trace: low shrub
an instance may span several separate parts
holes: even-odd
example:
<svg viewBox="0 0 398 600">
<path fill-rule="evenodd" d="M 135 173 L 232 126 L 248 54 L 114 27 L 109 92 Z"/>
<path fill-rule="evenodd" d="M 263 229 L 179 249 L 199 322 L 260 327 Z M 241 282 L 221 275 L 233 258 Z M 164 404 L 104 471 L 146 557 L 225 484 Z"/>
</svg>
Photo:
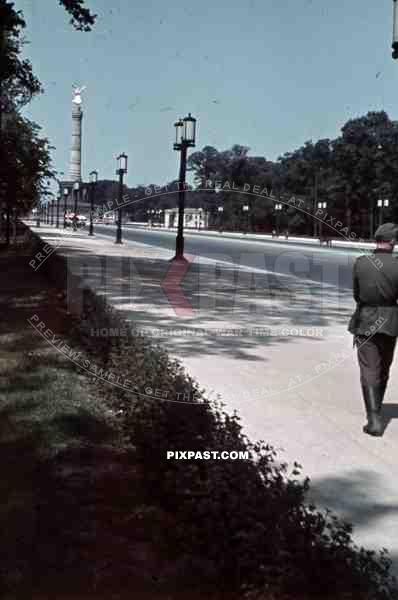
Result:
<svg viewBox="0 0 398 600">
<path fill-rule="evenodd" d="M 131 333 L 125 337 L 101 339 L 90 337 L 89 331 L 92 326 L 122 328 L 126 324 L 118 313 L 101 301 L 90 291 L 84 296 L 83 319 L 75 327 L 75 333 L 101 367 L 132 382 L 131 390 L 122 389 L 97 378 L 92 379 L 98 391 L 120 416 L 120 424 L 126 445 L 131 447 L 131 460 L 140 464 L 145 474 L 143 485 L 145 502 L 141 515 L 150 529 L 156 515 L 168 514 L 168 529 L 152 527 L 155 542 L 175 561 L 174 577 L 200 588 L 214 588 L 227 591 L 241 590 L 249 600 L 260 600 L 287 594 L 289 598 L 317 598 L 339 600 L 392 600 L 398 598 L 397 582 L 390 576 L 390 562 L 385 552 L 375 553 L 357 547 L 351 539 L 352 528 L 328 511 L 320 511 L 305 502 L 310 480 L 301 478 L 301 467 L 296 462 L 291 469 L 278 462 L 275 449 L 263 442 L 253 443 L 243 435 L 239 415 L 228 415 L 221 404 L 207 399 L 196 382 L 187 375 L 179 362 L 171 360 L 166 351 Z M 245 451 L 248 458 L 237 460 L 167 460 L 167 451 Z M 151 396 L 147 389 L 167 391 L 167 398 L 159 399 Z"/>
</svg>

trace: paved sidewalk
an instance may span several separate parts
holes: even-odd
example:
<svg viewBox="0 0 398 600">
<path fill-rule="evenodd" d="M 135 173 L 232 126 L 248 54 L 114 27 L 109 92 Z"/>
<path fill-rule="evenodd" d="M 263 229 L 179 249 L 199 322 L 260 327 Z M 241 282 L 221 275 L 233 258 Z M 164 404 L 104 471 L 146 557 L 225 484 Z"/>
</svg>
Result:
<svg viewBox="0 0 398 600">
<path fill-rule="evenodd" d="M 352 338 L 347 332 L 347 323 L 354 306 L 350 293 L 287 276 L 281 280 L 272 274 L 256 275 L 255 289 L 252 285 L 254 275 L 247 269 L 237 272 L 233 266 L 216 269 L 213 260 L 196 257 L 184 276 L 181 285 L 185 295 L 178 292 L 178 284 L 170 275 L 172 252 L 130 241 L 119 246 L 100 236 L 90 239 L 85 230 L 65 240 L 57 251 L 68 257 L 68 265 L 79 276 L 85 263 L 89 285 L 125 314 L 136 327 L 167 348 L 171 355 L 181 359 L 191 375 L 195 377 L 212 397 L 220 396 L 229 411 L 239 410 L 246 433 L 252 438 L 263 439 L 280 449 L 279 456 L 290 463 L 297 459 L 312 480 L 312 497 L 318 504 L 335 510 L 354 524 L 356 542 L 375 549 L 386 547 L 390 552 L 398 576 L 398 403 L 394 403 L 394 391 L 398 386 L 398 362 L 393 365 L 384 413 L 387 425 L 383 439 L 372 438 L 363 434 L 364 412 L 360 392 L 358 366 L 352 348 Z M 51 244 L 57 244 L 62 231 L 42 226 L 37 232 Z"/>
</svg>

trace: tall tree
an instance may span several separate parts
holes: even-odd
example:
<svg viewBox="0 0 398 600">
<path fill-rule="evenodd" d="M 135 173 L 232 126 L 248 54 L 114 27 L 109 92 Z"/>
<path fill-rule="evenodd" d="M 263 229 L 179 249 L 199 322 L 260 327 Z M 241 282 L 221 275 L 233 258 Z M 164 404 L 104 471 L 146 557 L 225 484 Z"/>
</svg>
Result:
<svg viewBox="0 0 398 600">
<path fill-rule="evenodd" d="M 70 22 L 77 30 L 86 31 L 90 31 L 95 22 L 97 16 L 90 13 L 89 9 L 85 8 L 84 4 L 85 4 L 84 0 L 58 0 L 59 4 L 62 5 L 71 16 L 72 17 Z"/>
<path fill-rule="evenodd" d="M 14 10 L 13 5 L 5 0 L 0 0 L 0 136 L 4 122 L 4 115 L 20 108 L 29 102 L 34 96 L 42 91 L 39 80 L 34 76 L 30 60 L 20 58 L 23 44 L 22 34 L 26 24 L 21 13 Z"/>
<path fill-rule="evenodd" d="M 333 142 L 333 159 L 336 178 L 334 191 L 344 197 L 344 205 L 346 226 L 351 229 L 351 221 L 361 236 L 373 235 L 375 227 L 376 202 L 378 198 L 387 194 L 394 205 L 397 194 L 397 186 L 396 181 L 398 173 L 397 163 L 398 131 L 398 124 L 391 121 L 385 111 L 370 112 L 365 116 L 347 121 L 341 131 L 341 136 Z"/>
<path fill-rule="evenodd" d="M 299 213 L 295 211 L 295 223 L 306 223 L 307 233 L 316 235 L 317 229 L 317 220 L 315 216 L 318 200 L 327 201 L 330 206 L 333 199 L 330 194 L 330 187 L 332 175 L 332 163 L 331 159 L 332 149 L 332 142 L 328 139 L 321 139 L 315 143 L 308 141 L 301 147 L 295 151 L 286 153 L 278 159 L 276 174 L 277 186 L 281 192 L 306 197 L 305 211 Z"/>
</svg>

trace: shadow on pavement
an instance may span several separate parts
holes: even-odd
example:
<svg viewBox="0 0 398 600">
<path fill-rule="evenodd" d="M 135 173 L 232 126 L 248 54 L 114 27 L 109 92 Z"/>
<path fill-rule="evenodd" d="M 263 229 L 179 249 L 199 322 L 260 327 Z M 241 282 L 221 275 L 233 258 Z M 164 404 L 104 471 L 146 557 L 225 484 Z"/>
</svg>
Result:
<svg viewBox="0 0 398 600">
<path fill-rule="evenodd" d="M 318 506 L 328 508 L 350 524 L 354 523 L 354 533 L 357 538 L 366 538 L 365 547 L 381 550 L 385 545 L 383 540 L 387 538 L 391 539 L 391 526 L 395 520 L 398 530 L 398 499 L 392 495 L 381 502 L 379 489 L 386 487 L 381 475 L 371 470 L 351 470 L 343 477 L 314 478 L 311 482 L 311 486 L 308 499 Z M 398 576 L 398 543 L 392 548 L 386 548 L 389 552 L 389 557 L 392 562 L 393 575 Z M 382 523 L 385 518 L 387 523 Z"/>
<path fill-rule="evenodd" d="M 385 428 L 386 430 L 392 420 L 398 418 L 398 404 L 392 403 L 383 403 L 382 413 L 382 417 L 385 423 Z"/>
<path fill-rule="evenodd" d="M 322 341 L 324 335 L 311 331 L 316 328 L 323 330 L 328 326 L 347 324 L 353 310 L 352 291 L 328 287 L 296 277 L 282 277 L 269 273 L 258 273 L 238 270 L 234 265 L 223 264 L 216 268 L 215 264 L 192 262 L 187 269 L 183 266 L 173 280 L 170 276 L 171 263 L 164 258 L 158 258 L 155 251 L 154 258 L 104 255 L 98 256 L 81 253 L 75 249 L 68 257 L 68 267 L 77 275 L 83 276 L 86 284 L 105 296 L 108 302 L 123 312 L 133 328 L 140 331 L 156 343 L 166 344 L 169 351 L 182 357 L 196 355 L 225 353 L 234 358 L 265 361 L 255 350 L 266 345 L 284 345 L 305 335 L 305 339 L 314 343 Z M 298 328 L 311 330 L 308 334 L 297 332 Z M 281 333 L 282 329 L 293 330 L 286 334 Z M 270 329 L 280 333 L 270 333 Z"/>
</svg>

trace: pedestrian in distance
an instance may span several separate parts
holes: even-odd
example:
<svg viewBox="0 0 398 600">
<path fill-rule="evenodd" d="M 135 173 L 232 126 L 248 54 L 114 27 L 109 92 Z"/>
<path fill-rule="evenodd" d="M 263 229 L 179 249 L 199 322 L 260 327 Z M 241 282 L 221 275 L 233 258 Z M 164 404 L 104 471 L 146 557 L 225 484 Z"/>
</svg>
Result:
<svg viewBox="0 0 398 600">
<path fill-rule="evenodd" d="M 376 248 L 373 255 L 363 255 L 356 260 L 353 269 L 353 295 L 357 304 L 356 309 L 350 320 L 348 329 L 354 336 L 354 344 L 357 348 L 361 387 L 368 422 L 363 428 L 364 432 L 372 436 L 382 436 L 384 431 L 381 415 L 381 411 L 398 335 L 398 258 L 392 254 L 397 240 L 398 226 L 392 223 L 384 223 L 375 232 Z"/>
</svg>

